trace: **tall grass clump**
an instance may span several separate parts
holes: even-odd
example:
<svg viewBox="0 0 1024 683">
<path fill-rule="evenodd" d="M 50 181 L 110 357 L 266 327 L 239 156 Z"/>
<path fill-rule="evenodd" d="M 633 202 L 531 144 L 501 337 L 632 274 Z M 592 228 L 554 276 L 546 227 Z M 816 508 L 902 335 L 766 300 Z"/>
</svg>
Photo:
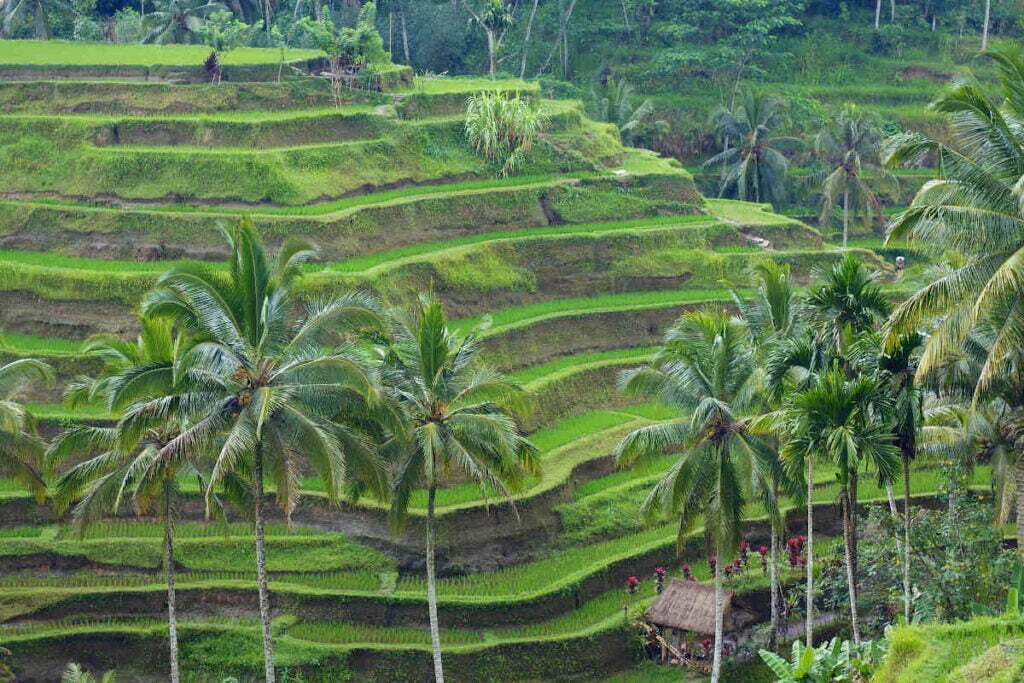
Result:
<svg viewBox="0 0 1024 683">
<path fill-rule="evenodd" d="M 541 111 L 535 100 L 522 98 L 518 93 L 514 95 L 496 91 L 488 92 L 484 91 L 471 96 L 467 99 L 465 134 L 470 146 L 490 162 L 500 164 L 500 175 L 507 176 L 521 166 L 531 150 L 535 140 L 546 124 L 547 118 Z"/>
</svg>

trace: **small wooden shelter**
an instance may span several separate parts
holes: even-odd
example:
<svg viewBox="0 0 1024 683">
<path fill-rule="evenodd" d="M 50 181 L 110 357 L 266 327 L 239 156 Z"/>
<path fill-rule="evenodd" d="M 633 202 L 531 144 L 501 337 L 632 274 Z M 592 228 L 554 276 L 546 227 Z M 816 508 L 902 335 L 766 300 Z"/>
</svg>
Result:
<svg viewBox="0 0 1024 683">
<path fill-rule="evenodd" d="M 713 635 L 715 628 L 715 613 L 714 586 L 677 578 L 672 578 L 663 591 L 646 613 L 646 620 L 658 626 L 676 631 L 686 631 L 706 635 Z M 735 628 L 732 602 L 735 595 L 733 591 L 723 590 L 723 611 L 724 631 L 729 632 Z"/>
</svg>

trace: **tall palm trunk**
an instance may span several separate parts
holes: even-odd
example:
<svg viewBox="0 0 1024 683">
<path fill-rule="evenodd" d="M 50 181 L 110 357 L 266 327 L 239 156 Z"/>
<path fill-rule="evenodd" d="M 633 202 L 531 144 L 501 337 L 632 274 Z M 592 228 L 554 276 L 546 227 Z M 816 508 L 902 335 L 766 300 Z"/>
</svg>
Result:
<svg viewBox="0 0 1024 683">
<path fill-rule="evenodd" d="M 771 526 L 769 560 L 770 592 L 770 603 L 771 615 L 768 645 L 769 649 L 773 651 L 777 649 L 781 617 L 781 587 L 778 580 L 777 557 L 777 551 L 779 543 L 778 530 L 773 523 Z"/>
<path fill-rule="evenodd" d="M 904 452 L 903 457 L 904 501 L 903 520 L 904 524 L 903 535 L 903 568 L 904 614 L 906 623 L 910 624 L 911 610 L 910 559 L 910 526 L 911 522 L 910 501 L 910 456 Z M 1019 527 L 1018 525 L 1018 538 L 1020 538 Z"/>
<path fill-rule="evenodd" d="M 844 188 L 843 207 L 843 247 L 846 248 L 848 243 L 849 225 L 849 187 Z"/>
<path fill-rule="evenodd" d="M 431 471 L 428 494 L 428 506 L 426 544 L 426 563 L 429 618 L 433 659 L 436 683 L 443 683 L 444 679 L 442 661 L 437 608 L 436 585 L 434 513 L 436 490 L 436 481 L 435 468 L 431 467 Z"/>
<path fill-rule="evenodd" d="M 813 458 L 808 453 L 807 460 L 807 537 L 806 590 L 806 607 L 805 634 L 807 647 L 813 647 L 813 628 L 814 624 L 813 609 L 813 571 L 814 567 L 813 546 L 813 495 L 814 491 L 813 466 Z"/>
<path fill-rule="evenodd" d="M 1019 554 L 1024 555 L 1024 454 L 1018 454 L 1015 465 L 1016 507 L 1017 508 L 1016 529 L 1017 545 Z"/>
<path fill-rule="evenodd" d="M 519 78 L 525 78 L 529 45 L 535 16 L 538 8 L 539 0 L 534 0 L 531 12 L 527 24 L 523 44 L 523 50 L 521 58 L 521 64 Z"/>
<path fill-rule="evenodd" d="M 275 683 L 275 673 L 269 598 L 267 584 L 263 506 L 264 500 L 263 468 L 262 447 L 257 445 L 254 457 L 254 470 L 253 475 L 256 559 L 258 599 L 261 623 L 265 665 L 265 679 L 267 683 Z"/>
<path fill-rule="evenodd" d="M 856 592 L 854 574 L 852 527 L 852 518 L 851 491 L 848 485 L 842 497 L 843 517 L 843 526 L 846 566 L 850 608 L 852 636 L 855 644 L 860 645 L 858 621 Z"/>
<path fill-rule="evenodd" d="M 715 630 L 713 644 L 714 651 L 711 678 L 711 683 L 718 683 L 720 679 L 721 669 L 722 650 L 724 642 L 724 622 L 723 573 L 720 559 L 719 564 L 715 569 L 714 585 L 715 595 Z M 716 540 L 716 554 L 718 558 L 723 558 L 721 543 Z"/>
<path fill-rule="evenodd" d="M 987 46 L 989 32 L 990 16 L 991 0 L 986 0 L 985 5 L 981 50 L 986 50 Z"/>
<path fill-rule="evenodd" d="M 405 12 L 403 8 L 400 12 L 401 34 L 406 65 L 411 65 L 411 58 Z"/>
<path fill-rule="evenodd" d="M 174 549 L 173 511 L 170 500 L 171 496 L 171 487 L 170 482 L 164 482 L 164 567 L 166 575 L 167 591 L 168 625 L 168 634 L 170 665 L 170 683 L 179 683 L 180 678 L 179 665 L 177 624 L 176 611 Z"/>
<path fill-rule="evenodd" d="M 486 30 L 488 52 L 489 54 L 489 76 L 491 80 L 495 80 L 496 76 L 496 48 L 494 31 L 490 29 Z"/>
</svg>

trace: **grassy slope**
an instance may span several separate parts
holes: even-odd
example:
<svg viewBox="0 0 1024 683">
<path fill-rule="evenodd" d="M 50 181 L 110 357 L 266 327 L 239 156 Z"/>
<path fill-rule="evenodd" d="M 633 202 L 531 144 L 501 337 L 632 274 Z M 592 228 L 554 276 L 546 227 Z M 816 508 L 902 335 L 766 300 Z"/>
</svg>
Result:
<svg viewBox="0 0 1024 683">
<path fill-rule="evenodd" d="M 57 40 L 44 41 L 30 40 L 1 40 L 0 45 L 0 64 L 31 65 L 69 65 L 96 66 L 201 65 L 210 52 L 210 48 L 202 45 L 155 45 L 69 42 Z M 277 64 L 280 60 L 280 51 L 273 48 L 255 48 L 243 47 L 223 53 L 219 58 L 223 64 Z M 290 49 L 287 54 L 288 60 L 312 59 L 323 55 L 319 50 Z"/>
<path fill-rule="evenodd" d="M 1024 679 L 1024 622 L 1018 619 L 978 617 L 962 623 L 937 625 L 903 626 L 895 630 L 884 665 L 871 679 L 875 683 L 915 683 L 919 681 L 969 683 L 1008 683 Z"/>
</svg>

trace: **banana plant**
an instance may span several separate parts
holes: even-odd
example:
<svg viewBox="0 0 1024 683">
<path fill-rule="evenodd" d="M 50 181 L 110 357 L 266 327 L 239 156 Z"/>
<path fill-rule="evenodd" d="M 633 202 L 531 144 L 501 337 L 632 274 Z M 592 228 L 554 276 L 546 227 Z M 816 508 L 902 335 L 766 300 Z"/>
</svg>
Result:
<svg viewBox="0 0 1024 683">
<path fill-rule="evenodd" d="M 766 649 L 759 652 L 761 657 L 776 676 L 778 683 L 820 683 L 851 682 L 865 679 L 880 664 L 886 652 L 890 629 L 886 628 L 886 637 L 878 641 L 863 641 L 859 646 L 851 641 L 841 641 L 837 638 L 816 647 L 809 647 L 799 640 L 794 641 L 790 661 Z"/>
</svg>

